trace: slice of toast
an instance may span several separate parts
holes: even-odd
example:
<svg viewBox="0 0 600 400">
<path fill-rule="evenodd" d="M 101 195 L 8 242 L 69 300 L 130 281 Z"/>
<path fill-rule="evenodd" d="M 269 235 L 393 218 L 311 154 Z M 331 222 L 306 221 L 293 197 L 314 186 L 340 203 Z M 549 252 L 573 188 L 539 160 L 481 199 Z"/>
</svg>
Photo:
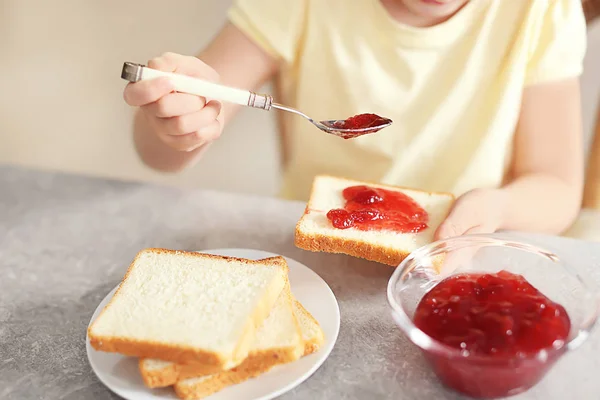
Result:
<svg viewBox="0 0 600 400">
<path fill-rule="evenodd" d="M 196 365 L 185 365 L 154 359 L 140 359 L 139 366 L 144 383 L 151 388 L 165 387 L 173 385 L 178 381 L 194 377 L 199 377 L 216 373 L 221 372 L 210 366 Z M 319 324 L 314 318 L 302 305 L 299 301 L 293 300 L 293 310 L 295 317 L 299 324 L 304 344 L 304 355 L 308 355 L 318 351 L 324 340 L 324 334 Z M 263 327 L 257 333 L 257 335 L 262 335 Z M 270 313 L 269 319 L 274 317 L 273 313 Z M 289 347 L 289 352 L 296 351 Z M 282 300 L 281 296 L 278 301 Z"/>
<path fill-rule="evenodd" d="M 268 317 L 257 331 L 256 338 L 249 352 L 249 358 L 259 359 L 272 356 L 279 362 L 290 362 L 299 358 L 304 353 L 304 344 L 300 328 L 294 308 L 292 296 L 288 282 L 282 291 Z M 139 363 L 140 370 L 144 383 L 151 388 L 171 386 L 179 380 L 222 372 L 210 366 L 189 364 L 177 364 L 154 359 L 141 359 Z"/>
<path fill-rule="evenodd" d="M 319 252 L 339 253 L 374 261 L 393 266 L 397 266 L 411 252 L 424 245 L 432 242 L 435 231 L 447 216 L 454 201 L 454 195 L 446 193 L 433 193 L 386 185 L 376 184 L 322 175 L 315 178 L 312 189 L 311 195 L 304 213 L 296 226 L 295 235 L 295 243 L 297 247 L 310 251 Z M 419 204 L 429 215 L 428 227 L 417 233 L 402 233 L 389 230 L 361 230 L 354 227 L 346 229 L 338 229 L 333 226 L 327 217 L 327 213 L 333 209 L 343 208 L 346 202 L 342 193 L 346 187 L 361 185 L 401 192 L 409 196 Z"/>
<path fill-rule="evenodd" d="M 277 346 L 266 348 L 260 353 L 252 354 L 239 366 L 230 370 L 211 375 L 179 380 L 174 387 L 176 394 L 183 400 L 201 399 L 211 395 L 231 385 L 238 384 L 267 372 L 276 365 L 282 364 L 281 360 L 276 358 Z M 295 299 L 293 305 L 293 310 L 300 327 L 304 345 L 299 354 L 306 356 L 319 350 L 324 341 L 324 334 L 319 324 L 309 312 Z M 273 343 L 274 338 L 269 338 L 265 331 L 264 341 L 266 346 L 274 346 L 266 343 Z"/>
<path fill-rule="evenodd" d="M 97 350 L 144 358 L 153 358 L 180 363 L 198 363 L 222 369 L 227 369 L 237 365 L 245 359 L 254 340 L 257 327 L 261 325 L 287 282 L 288 267 L 284 257 L 275 257 L 258 261 L 189 252 L 160 249 L 147 249 L 138 253 L 113 297 L 87 331 L 91 345 Z"/>
<path fill-rule="evenodd" d="M 304 356 L 317 352 L 320 348 L 325 340 L 324 333 L 319 324 L 309 311 L 308 312 L 298 300 L 294 300 L 294 312 L 301 329 L 304 346 Z"/>
</svg>

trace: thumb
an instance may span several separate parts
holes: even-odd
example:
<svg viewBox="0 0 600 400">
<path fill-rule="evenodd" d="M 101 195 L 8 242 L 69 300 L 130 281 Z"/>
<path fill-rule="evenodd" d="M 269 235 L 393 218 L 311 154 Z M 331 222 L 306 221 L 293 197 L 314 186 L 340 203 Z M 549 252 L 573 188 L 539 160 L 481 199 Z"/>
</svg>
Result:
<svg viewBox="0 0 600 400">
<path fill-rule="evenodd" d="M 456 201 L 445 220 L 439 225 L 434 234 L 434 239 L 435 241 L 463 235 L 467 233 L 476 233 L 472 231 L 479 229 L 480 228 L 479 221 L 476 220 L 477 213 L 468 204 L 468 196 L 463 196 Z"/>
<path fill-rule="evenodd" d="M 192 56 L 186 56 L 174 53 L 168 52 L 160 56 L 152 59 L 148 61 L 148 67 L 159 70 L 169 72 L 173 72 L 203 79 L 213 82 L 217 82 L 219 79 L 219 74 L 212 68 L 196 57 Z"/>
<path fill-rule="evenodd" d="M 434 234 L 434 241 L 442 240 L 461 235 L 464 231 L 454 220 L 450 218 L 450 213 L 445 221 L 440 224 L 436 230 Z"/>
</svg>

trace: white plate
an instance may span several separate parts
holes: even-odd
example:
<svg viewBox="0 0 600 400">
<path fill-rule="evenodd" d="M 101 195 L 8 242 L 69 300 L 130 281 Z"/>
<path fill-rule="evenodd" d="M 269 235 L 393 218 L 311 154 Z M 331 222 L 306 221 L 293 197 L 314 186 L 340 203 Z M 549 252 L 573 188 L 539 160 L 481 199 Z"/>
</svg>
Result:
<svg viewBox="0 0 600 400">
<path fill-rule="evenodd" d="M 210 400 L 267 400 L 279 396 L 300 384 L 311 376 L 323 363 L 332 351 L 338 336 L 340 324 L 339 307 L 334 295 L 326 282 L 313 271 L 304 265 L 292 259 L 286 258 L 289 268 L 289 277 L 293 294 L 314 317 L 320 324 L 325 334 L 325 342 L 319 351 L 292 363 L 276 367 L 267 373 L 240 384 L 231 386 L 209 397 Z M 144 385 L 139 373 L 137 359 L 116 354 L 96 351 L 90 345 L 89 339 L 86 334 L 87 355 L 91 366 L 100 381 L 115 393 L 128 400 L 145 400 L 178 399 L 171 388 L 149 389 Z M 251 259 L 257 259 L 275 256 L 275 254 L 257 250 L 243 249 L 217 249 L 202 252 Z M 115 292 L 116 287 L 104 298 L 95 311 L 90 322 L 94 321 L 99 313 Z"/>
</svg>

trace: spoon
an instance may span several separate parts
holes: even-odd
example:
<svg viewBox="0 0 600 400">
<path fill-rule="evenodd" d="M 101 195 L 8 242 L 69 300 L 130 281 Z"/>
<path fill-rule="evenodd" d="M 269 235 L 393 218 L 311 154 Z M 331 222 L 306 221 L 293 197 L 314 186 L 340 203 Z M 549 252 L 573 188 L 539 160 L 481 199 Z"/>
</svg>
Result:
<svg viewBox="0 0 600 400">
<path fill-rule="evenodd" d="M 305 114 L 293 108 L 274 103 L 272 96 L 265 94 L 259 94 L 245 90 L 226 86 L 183 75 L 155 70 L 143 65 L 129 62 L 125 62 L 122 69 L 121 78 L 134 83 L 142 80 L 153 79 L 159 77 L 169 77 L 176 91 L 228 102 L 244 106 L 262 109 L 269 111 L 273 108 L 293 113 L 306 119 L 319 129 L 327 133 L 348 139 L 376 132 L 391 125 L 392 121 L 374 114 L 359 114 L 344 120 L 332 120 L 316 121 Z"/>
</svg>

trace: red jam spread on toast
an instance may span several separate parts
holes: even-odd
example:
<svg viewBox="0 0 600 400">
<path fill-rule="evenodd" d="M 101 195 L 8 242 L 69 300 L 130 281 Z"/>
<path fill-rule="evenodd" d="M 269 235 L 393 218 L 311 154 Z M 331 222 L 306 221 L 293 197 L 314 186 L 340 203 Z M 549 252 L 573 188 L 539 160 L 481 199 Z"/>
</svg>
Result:
<svg viewBox="0 0 600 400">
<path fill-rule="evenodd" d="M 409 196 L 401 192 L 372 187 L 364 185 L 346 187 L 342 193 L 346 202 L 344 208 L 331 210 L 327 213 L 327 217 L 334 227 L 340 229 L 347 229 L 353 227 L 362 230 L 389 230 L 402 233 L 417 233 L 427 228 L 429 217 L 426 211 L 414 200 Z"/>
<path fill-rule="evenodd" d="M 364 135 L 364 134 L 377 132 L 392 121 L 391 120 L 372 113 L 365 114 L 359 114 L 348 118 L 342 121 L 337 121 L 334 125 L 334 127 L 339 129 L 360 130 L 353 132 L 341 132 L 340 135 L 345 139 L 349 139 Z"/>
<path fill-rule="evenodd" d="M 534 358 L 543 350 L 547 350 L 547 357 L 552 358 L 553 350 L 561 349 L 568 337 L 571 325 L 570 319 L 564 307 L 552 301 L 528 282 L 524 277 L 505 271 L 494 274 L 463 274 L 450 277 L 440 282 L 420 300 L 414 315 L 414 322 L 417 327 L 435 340 L 461 351 L 461 356 L 451 360 L 448 356 L 429 354 L 429 358 L 441 379 L 448 385 L 473 397 L 490 398 L 512 394 L 517 388 L 529 388 L 540 379 L 552 363 L 550 359 L 540 361 Z M 474 361 L 478 356 L 484 356 L 488 362 Z"/>
</svg>

